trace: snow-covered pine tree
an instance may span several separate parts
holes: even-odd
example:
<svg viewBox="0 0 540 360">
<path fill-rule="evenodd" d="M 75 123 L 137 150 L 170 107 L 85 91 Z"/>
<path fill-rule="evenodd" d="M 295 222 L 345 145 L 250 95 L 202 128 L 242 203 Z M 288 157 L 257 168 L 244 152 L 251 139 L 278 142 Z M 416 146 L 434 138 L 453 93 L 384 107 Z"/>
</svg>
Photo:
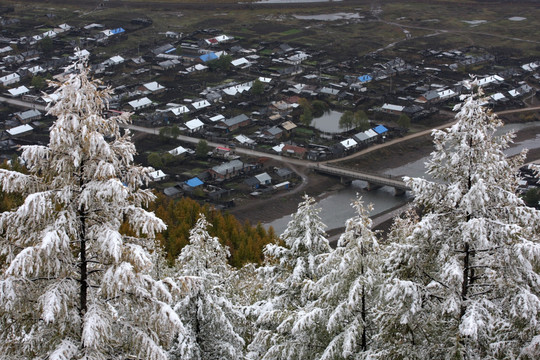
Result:
<svg viewBox="0 0 540 360">
<path fill-rule="evenodd" d="M 415 196 L 414 205 L 424 210 L 420 220 L 410 222 L 407 229 L 401 233 L 406 238 L 395 238 L 387 256 L 386 268 L 391 275 L 383 292 L 387 306 L 379 313 L 378 319 L 382 328 L 378 340 L 383 358 L 454 358 L 458 359 L 515 358 L 531 359 L 540 357 L 540 247 L 539 238 L 540 212 L 526 206 L 516 194 L 517 183 L 516 170 L 524 158 L 524 153 L 510 160 L 503 152 L 511 141 L 513 134 L 495 135 L 502 122 L 482 105 L 482 89 L 476 93 L 466 96 L 463 103 L 457 106 L 456 124 L 443 131 L 433 131 L 435 149 L 427 165 L 434 182 L 418 178 L 406 179 Z"/>
<path fill-rule="evenodd" d="M 320 269 L 324 275 L 314 284 L 311 290 L 314 300 L 301 311 L 293 328 L 293 335 L 298 338 L 309 337 L 308 343 L 315 344 L 312 351 L 317 354 L 316 358 L 321 360 L 342 359 L 358 359 L 365 358 L 369 354 L 370 340 L 374 332 L 372 308 L 374 304 L 378 287 L 381 279 L 378 269 L 378 252 L 379 246 L 375 234 L 371 229 L 371 220 L 359 197 L 351 205 L 356 211 L 357 215 L 347 220 L 345 231 L 339 239 L 336 249 L 328 255 L 325 261 L 321 264 Z"/>
<path fill-rule="evenodd" d="M 26 197 L 23 205 L 0 216 L 0 249 L 3 257 L 0 282 L 0 353 L 7 358 L 80 359 L 103 359 L 122 358 L 167 359 L 165 348 L 182 325 L 177 315 L 170 306 L 172 281 L 156 281 L 149 275 L 152 265 L 150 254 L 155 233 L 165 228 L 164 223 L 153 214 L 143 209 L 154 197 L 150 190 L 139 189 L 147 180 L 150 169 L 133 165 L 135 149 L 128 133 L 122 135 L 118 125 L 129 122 L 129 114 L 125 113 L 117 117 L 103 118 L 110 90 L 98 90 L 98 80 L 89 80 L 88 67 L 78 62 L 71 66 L 72 75 L 54 92 L 61 98 L 47 112 L 57 118 L 50 130 L 49 146 L 23 146 L 21 156 L 28 169 L 28 175 L 0 169 L 0 181 L 4 192 L 20 192 Z M 123 235 L 118 228 L 127 221 L 136 237 Z"/>
<path fill-rule="evenodd" d="M 196 224 L 190 231 L 190 243 L 183 248 L 176 262 L 178 269 L 178 282 L 187 288 L 187 296 L 183 297 L 175 306 L 175 310 L 183 322 L 185 331 L 180 334 L 170 352 L 170 359 L 210 360 L 217 359 L 227 359 L 234 360 L 243 359 L 244 340 L 241 335 L 244 325 L 244 318 L 242 310 L 232 302 L 230 284 L 234 272 L 227 260 L 230 254 L 227 248 L 222 245 L 217 237 L 211 237 L 207 230 L 209 224 L 203 214 L 199 214 Z"/>
<path fill-rule="evenodd" d="M 300 310 L 306 305 L 309 299 L 309 289 L 319 278 L 319 266 L 327 254 L 331 251 L 325 231 L 325 227 L 319 216 L 320 208 L 315 206 L 315 200 L 306 194 L 281 237 L 281 242 L 267 245 L 264 250 L 267 263 L 261 270 L 265 285 L 264 299 L 253 306 L 252 311 L 256 318 L 257 333 L 248 348 L 248 357 L 252 359 L 311 359 L 314 352 L 306 338 L 299 339 L 292 336 L 292 328 Z"/>
</svg>

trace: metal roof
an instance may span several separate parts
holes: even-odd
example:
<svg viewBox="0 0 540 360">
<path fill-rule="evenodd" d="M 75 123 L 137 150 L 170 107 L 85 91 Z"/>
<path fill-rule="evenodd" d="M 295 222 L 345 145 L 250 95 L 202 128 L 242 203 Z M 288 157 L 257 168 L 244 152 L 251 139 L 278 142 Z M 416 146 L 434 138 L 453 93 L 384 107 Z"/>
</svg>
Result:
<svg viewBox="0 0 540 360">
<path fill-rule="evenodd" d="M 197 177 L 194 177 L 184 182 L 187 184 L 187 185 L 193 188 L 204 184 L 204 182 Z"/>
</svg>

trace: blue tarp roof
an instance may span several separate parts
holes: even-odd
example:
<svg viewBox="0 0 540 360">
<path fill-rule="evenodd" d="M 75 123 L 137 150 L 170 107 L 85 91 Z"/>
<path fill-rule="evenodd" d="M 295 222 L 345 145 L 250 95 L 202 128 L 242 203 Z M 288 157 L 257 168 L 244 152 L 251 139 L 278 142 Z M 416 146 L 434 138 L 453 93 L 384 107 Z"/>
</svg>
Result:
<svg viewBox="0 0 540 360">
<path fill-rule="evenodd" d="M 177 50 L 175 49 L 177 48 L 172 48 L 164 52 L 166 53 L 170 53 Z"/>
<path fill-rule="evenodd" d="M 378 134 L 381 134 L 387 132 L 388 130 L 387 128 L 382 125 L 379 125 L 372 129 Z"/>
<path fill-rule="evenodd" d="M 124 32 L 126 31 L 122 28 L 115 28 L 117 29 L 112 29 L 111 32 L 113 34 L 119 34 Z"/>
<path fill-rule="evenodd" d="M 212 53 L 205 54 L 200 56 L 200 59 L 204 62 L 206 62 L 218 59 L 217 55 L 216 54 L 212 52 Z"/>
<path fill-rule="evenodd" d="M 368 82 L 372 80 L 372 77 L 369 75 L 362 75 L 358 77 L 358 80 L 361 82 Z"/>
<path fill-rule="evenodd" d="M 195 177 L 186 181 L 185 182 L 187 185 L 193 188 L 205 184 L 197 177 Z"/>
</svg>

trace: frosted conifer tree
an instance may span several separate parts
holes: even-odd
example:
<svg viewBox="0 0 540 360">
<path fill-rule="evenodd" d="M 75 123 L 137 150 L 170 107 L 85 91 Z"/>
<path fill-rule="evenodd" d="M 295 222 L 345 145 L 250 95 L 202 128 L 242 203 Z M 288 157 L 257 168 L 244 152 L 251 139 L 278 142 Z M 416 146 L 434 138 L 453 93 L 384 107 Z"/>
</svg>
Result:
<svg viewBox="0 0 540 360">
<path fill-rule="evenodd" d="M 319 216 L 320 208 L 315 207 L 315 200 L 306 194 L 281 237 L 283 244 L 277 243 L 267 245 L 264 250 L 268 263 L 262 270 L 267 292 L 263 293 L 266 299 L 254 305 L 253 309 L 256 319 L 257 332 L 249 348 L 248 358 L 257 359 L 310 359 L 312 352 L 307 344 L 292 336 L 292 328 L 300 310 L 307 304 L 311 287 L 319 278 L 319 266 L 325 257 L 331 250 L 325 232 L 325 227 Z"/>
<path fill-rule="evenodd" d="M 176 285 L 171 281 L 156 281 L 149 274 L 152 268 L 151 254 L 154 233 L 165 229 L 164 222 L 141 207 L 154 199 L 152 192 L 140 188 L 147 180 L 151 169 L 133 165 L 135 149 L 128 132 L 122 136 L 118 125 L 129 122 L 129 114 L 125 113 L 117 117 L 104 118 L 109 90 L 98 90 L 99 82 L 88 79 L 88 69 L 79 62 L 71 67 L 71 76 L 55 90 L 60 99 L 47 113 L 57 118 L 50 130 L 49 146 L 23 146 L 21 156 L 28 169 L 28 175 L 0 169 L 0 183 L 5 192 L 20 192 L 26 197 L 23 205 L 0 216 L 0 248 L 3 257 L 0 284 L 0 355 L 12 359 L 102 359 L 123 358 L 167 359 L 165 348 L 182 325 L 177 315 L 167 303 L 172 302 L 171 291 Z M 136 237 L 122 235 L 118 228 L 127 221 Z"/>
<path fill-rule="evenodd" d="M 227 261 L 230 254 L 227 248 L 222 245 L 217 237 L 211 237 L 207 230 L 209 224 L 204 215 L 200 214 L 196 224 L 190 231 L 190 243 L 183 248 L 177 260 L 178 272 L 178 281 L 186 286 L 188 295 L 183 298 L 176 304 L 175 309 L 182 320 L 186 331 L 180 334 L 170 353 L 172 359 L 208 360 L 219 359 L 227 359 L 234 360 L 243 359 L 243 353 L 244 341 L 240 334 L 244 324 L 244 318 L 241 309 L 231 301 L 230 290 L 231 277 L 235 275 Z"/>
<path fill-rule="evenodd" d="M 365 358 L 368 353 L 371 337 L 374 332 L 372 309 L 374 304 L 380 279 L 377 256 L 379 247 L 377 239 L 371 228 L 371 221 L 359 198 L 352 205 L 358 214 L 347 220 L 345 231 L 339 239 L 337 247 L 334 251 L 330 253 L 320 268 L 324 275 L 315 283 L 312 289 L 314 300 L 302 310 L 293 328 L 293 334 L 298 338 L 308 338 L 304 342 L 312 345 L 312 351 L 317 353 L 317 359 L 325 360 L 338 359 L 356 359 Z"/>
<path fill-rule="evenodd" d="M 507 158 L 503 152 L 511 141 L 513 134 L 496 136 L 495 131 L 502 123 L 495 115 L 482 107 L 482 89 L 476 94 L 467 96 L 458 108 L 457 123 L 444 131 L 433 131 L 435 148 L 428 165 L 428 172 L 436 182 L 415 178 L 406 180 L 413 190 L 416 206 L 424 210 L 420 220 L 411 222 L 407 230 L 401 232 L 404 238 L 395 238 L 387 256 L 386 268 L 391 275 L 383 292 L 386 306 L 379 314 L 378 320 L 383 328 L 378 339 L 382 358 L 515 358 L 532 359 L 540 357 L 540 245 L 538 241 L 540 212 L 526 206 L 516 194 L 517 183 L 516 170 L 524 157 L 524 153 L 513 159 Z"/>
</svg>

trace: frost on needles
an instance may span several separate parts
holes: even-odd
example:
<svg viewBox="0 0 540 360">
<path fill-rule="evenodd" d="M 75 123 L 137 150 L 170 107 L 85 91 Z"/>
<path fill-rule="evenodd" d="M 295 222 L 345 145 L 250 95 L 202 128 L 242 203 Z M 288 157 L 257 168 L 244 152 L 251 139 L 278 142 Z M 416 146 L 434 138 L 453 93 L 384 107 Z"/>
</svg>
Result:
<svg viewBox="0 0 540 360">
<path fill-rule="evenodd" d="M 155 198 L 149 190 L 140 188 L 147 180 L 151 169 L 133 165 L 135 148 L 127 131 L 122 135 L 119 125 L 129 122 L 129 112 L 108 119 L 102 115 L 108 104 L 109 89 L 100 90 L 98 81 L 89 79 L 88 68 L 79 62 L 71 66 L 69 78 L 63 83 L 56 84 L 59 100 L 48 109 L 48 114 L 57 118 L 50 130 L 50 143 L 46 146 L 23 146 L 21 155 L 29 174 L 0 169 L 0 181 L 3 191 L 23 193 L 25 200 L 21 206 L 0 216 L 0 247 L 2 256 L 0 286 L 0 353 L 9 358 L 88 359 L 137 358 L 154 360 L 167 358 L 165 350 L 172 338 L 181 328 L 180 319 L 169 305 L 175 284 L 167 279 L 158 281 L 149 276 L 152 265 L 150 253 L 155 233 L 165 229 L 165 224 L 153 214 L 142 208 Z M 126 236 L 118 230 L 125 221 L 136 236 Z"/>
</svg>

